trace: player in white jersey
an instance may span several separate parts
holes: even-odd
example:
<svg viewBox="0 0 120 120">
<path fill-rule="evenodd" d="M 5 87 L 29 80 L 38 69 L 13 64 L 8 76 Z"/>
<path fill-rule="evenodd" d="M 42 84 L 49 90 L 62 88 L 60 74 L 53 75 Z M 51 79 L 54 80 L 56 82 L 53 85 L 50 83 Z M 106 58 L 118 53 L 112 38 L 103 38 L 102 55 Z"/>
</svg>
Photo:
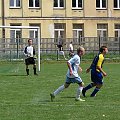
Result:
<svg viewBox="0 0 120 120">
<path fill-rule="evenodd" d="M 24 54 L 26 58 L 25 57 L 26 71 L 28 76 L 29 74 L 29 70 L 28 65 L 32 64 L 33 65 L 34 75 L 37 75 L 36 70 L 35 57 L 35 50 L 32 44 L 32 39 L 29 39 L 28 42 L 28 46 L 26 46 L 24 50 Z"/>
<path fill-rule="evenodd" d="M 69 55 L 71 58 L 74 54 L 73 45 L 72 44 L 72 40 L 69 45 Z"/>
<path fill-rule="evenodd" d="M 57 94 L 58 94 L 66 88 L 68 88 L 71 83 L 77 83 L 79 86 L 77 90 L 77 94 L 75 100 L 78 101 L 86 101 L 82 99 L 81 100 L 80 95 L 81 93 L 83 88 L 84 82 L 83 84 L 82 80 L 78 74 L 78 71 L 82 72 L 82 68 L 78 65 L 80 65 L 80 56 L 84 55 L 85 53 L 85 49 L 83 47 L 79 47 L 77 50 L 77 54 L 73 56 L 70 60 L 67 61 L 68 71 L 67 71 L 65 84 L 61 86 L 52 93 L 50 94 L 51 98 L 51 101 L 53 101 L 53 100 Z"/>
</svg>

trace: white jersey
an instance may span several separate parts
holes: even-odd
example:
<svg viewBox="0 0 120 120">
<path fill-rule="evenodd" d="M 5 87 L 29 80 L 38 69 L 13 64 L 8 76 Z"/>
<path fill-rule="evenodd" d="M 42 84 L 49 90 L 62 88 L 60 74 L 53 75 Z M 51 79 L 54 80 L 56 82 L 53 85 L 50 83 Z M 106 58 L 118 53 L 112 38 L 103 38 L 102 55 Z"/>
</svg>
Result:
<svg viewBox="0 0 120 120">
<path fill-rule="evenodd" d="M 28 57 L 33 57 L 35 54 L 35 50 L 33 46 L 26 46 L 24 52 L 25 56 Z"/>
<path fill-rule="evenodd" d="M 74 74 L 70 75 L 70 70 L 68 69 L 67 73 L 67 77 L 72 78 L 79 77 L 78 73 L 78 69 L 80 64 L 80 57 L 78 55 L 74 55 L 68 62 L 70 63 L 72 68 L 73 73 Z"/>
<path fill-rule="evenodd" d="M 71 43 L 69 46 L 69 51 L 73 51 L 73 45 Z"/>
</svg>

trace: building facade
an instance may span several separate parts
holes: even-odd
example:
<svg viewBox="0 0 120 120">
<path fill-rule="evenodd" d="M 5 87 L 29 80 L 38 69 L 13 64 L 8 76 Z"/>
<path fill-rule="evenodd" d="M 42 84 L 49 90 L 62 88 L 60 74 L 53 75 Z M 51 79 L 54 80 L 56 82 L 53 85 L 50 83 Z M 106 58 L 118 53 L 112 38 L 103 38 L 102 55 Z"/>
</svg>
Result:
<svg viewBox="0 0 120 120">
<path fill-rule="evenodd" d="M 65 38 L 75 38 L 77 39 L 83 37 L 115 37 L 120 37 L 120 0 L 1 0 L 0 3 L 0 25 L 5 26 L 39 26 L 40 28 L 40 34 L 41 38 L 52 38 L 56 39 L 60 37 L 66 40 Z M 24 30 L 18 29 L 10 29 L 10 32 L 9 32 L 3 28 L 0 28 L 1 34 L 0 32 L 0 37 L 3 38 L 15 38 L 19 37 L 20 38 L 37 38 L 38 36 L 36 29 L 30 29 L 29 32 Z"/>
</svg>

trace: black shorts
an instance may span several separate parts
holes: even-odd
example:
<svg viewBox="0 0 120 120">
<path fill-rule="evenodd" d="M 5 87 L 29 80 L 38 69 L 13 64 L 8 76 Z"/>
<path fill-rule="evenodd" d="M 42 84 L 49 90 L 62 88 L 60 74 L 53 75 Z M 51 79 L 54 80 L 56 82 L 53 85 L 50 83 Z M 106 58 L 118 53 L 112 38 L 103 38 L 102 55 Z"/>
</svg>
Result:
<svg viewBox="0 0 120 120">
<path fill-rule="evenodd" d="M 57 46 L 59 49 L 59 51 L 62 51 L 62 45 L 57 45 Z"/>
<path fill-rule="evenodd" d="M 33 64 L 34 66 L 35 62 L 35 59 L 32 57 L 25 59 L 25 64 L 28 65 Z"/>
</svg>

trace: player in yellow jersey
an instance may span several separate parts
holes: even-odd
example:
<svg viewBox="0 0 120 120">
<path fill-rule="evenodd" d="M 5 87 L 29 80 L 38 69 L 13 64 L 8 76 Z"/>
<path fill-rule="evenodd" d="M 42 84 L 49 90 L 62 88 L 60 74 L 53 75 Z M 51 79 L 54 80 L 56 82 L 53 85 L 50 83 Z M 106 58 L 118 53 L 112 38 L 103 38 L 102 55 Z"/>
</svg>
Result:
<svg viewBox="0 0 120 120">
<path fill-rule="evenodd" d="M 102 69 L 102 66 L 104 62 L 104 55 L 108 52 L 108 48 L 106 46 L 102 46 L 99 51 L 98 55 L 96 55 L 91 65 L 86 71 L 87 74 L 91 69 L 91 79 L 92 83 L 91 83 L 87 86 L 84 88 L 83 87 L 82 93 L 85 98 L 86 95 L 85 94 L 87 90 L 88 90 L 93 87 L 95 87 L 95 88 L 91 95 L 89 96 L 93 97 L 97 95 L 95 94 L 99 91 L 103 84 L 103 76 L 107 76 L 106 72 Z"/>
</svg>

